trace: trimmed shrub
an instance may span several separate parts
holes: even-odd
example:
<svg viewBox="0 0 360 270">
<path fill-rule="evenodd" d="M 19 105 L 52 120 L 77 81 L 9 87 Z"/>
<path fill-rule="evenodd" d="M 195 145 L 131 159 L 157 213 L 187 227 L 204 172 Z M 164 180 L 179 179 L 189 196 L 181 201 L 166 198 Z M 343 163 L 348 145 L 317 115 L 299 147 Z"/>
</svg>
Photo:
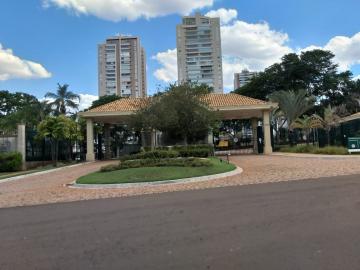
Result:
<svg viewBox="0 0 360 270">
<path fill-rule="evenodd" d="M 119 164 L 109 164 L 111 165 L 104 166 L 100 168 L 100 171 L 103 172 L 109 172 L 117 170 L 119 170 Z"/>
<path fill-rule="evenodd" d="M 209 156 L 210 155 L 210 151 L 207 149 L 184 149 L 182 150 L 178 150 L 181 157 L 202 157 L 204 158 Z"/>
<path fill-rule="evenodd" d="M 22 160 L 22 156 L 20 153 L 16 152 L 9 152 L 7 153 L 0 153 L 0 172 L 12 172 L 21 170 Z"/>
<path fill-rule="evenodd" d="M 344 147 L 332 146 L 326 146 L 328 147 L 314 149 L 313 153 L 315 154 L 319 154 L 336 155 L 345 155 L 349 154 L 348 151 L 348 149 Z"/>
<path fill-rule="evenodd" d="M 171 158 L 175 158 L 179 156 L 179 153 L 175 151 L 157 150 L 154 151 L 144 152 L 133 155 L 129 155 L 123 156 L 120 160 L 122 161 L 140 159 L 154 159 Z"/>
<path fill-rule="evenodd" d="M 117 170 L 133 168 L 150 167 L 166 167 L 170 166 L 179 167 L 205 167 L 212 166 L 211 161 L 207 159 L 193 158 L 166 158 L 164 159 L 140 159 L 126 160 L 121 162 L 117 165 L 109 165 L 105 166 L 100 169 L 101 172 L 108 172 Z"/>
<path fill-rule="evenodd" d="M 135 168 L 146 167 L 166 167 L 170 166 L 181 167 L 200 167 L 211 166 L 211 162 L 210 161 L 206 159 L 192 158 L 176 158 L 174 159 L 146 159 L 128 160 L 123 162 L 119 164 L 119 169 Z"/>
<path fill-rule="evenodd" d="M 344 147 L 334 146 L 328 146 L 321 148 L 316 147 L 312 145 L 296 145 L 298 146 L 290 147 L 284 147 L 280 149 L 280 152 L 299 153 L 323 154 L 332 155 L 346 155 L 348 154 L 348 150 Z"/>
</svg>

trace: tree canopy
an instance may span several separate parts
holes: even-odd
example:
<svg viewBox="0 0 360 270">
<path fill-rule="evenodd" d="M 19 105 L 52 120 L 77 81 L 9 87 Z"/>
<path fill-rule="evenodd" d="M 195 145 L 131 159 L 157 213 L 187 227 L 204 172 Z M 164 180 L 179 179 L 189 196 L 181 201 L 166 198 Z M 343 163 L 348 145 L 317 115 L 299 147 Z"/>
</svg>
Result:
<svg viewBox="0 0 360 270">
<path fill-rule="evenodd" d="M 353 81 L 351 71 L 338 72 L 338 65 L 334 63 L 334 54 L 329 51 L 316 49 L 311 51 L 306 51 L 299 54 L 291 53 L 284 56 L 279 63 L 274 64 L 256 76 L 246 85 L 234 91 L 236 93 L 260 99 L 267 99 L 273 93 L 279 91 L 284 91 L 306 89 L 308 96 L 314 96 L 321 106 L 338 106 L 345 103 L 349 113 L 355 113 L 359 108 L 359 102 L 354 99 L 355 96 L 360 97 L 360 81 Z"/>
<path fill-rule="evenodd" d="M 100 96 L 99 99 L 96 100 L 92 102 L 92 105 L 88 108 L 90 109 L 94 109 L 92 108 L 98 107 L 105 104 L 109 103 L 122 98 L 122 97 L 115 94 L 111 95 Z"/>
<path fill-rule="evenodd" d="M 164 92 L 150 99 L 131 119 L 132 126 L 138 131 L 155 129 L 163 132 L 172 137 L 187 143 L 207 134 L 210 128 L 214 126 L 217 120 L 216 112 L 212 111 L 202 97 L 209 92 L 207 88 L 197 86 L 186 83 L 181 85 L 172 85 Z"/>
<path fill-rule="evenodd" d="M 63 84 L 65 85 L 58 84 L 58 88 L 56 92 L 57 93 L 54 93 L 50 92 L 46 93 L 45 98 L 49 98 L 54 100 L 49 104 L 55 109 L 54 114 L 57 115 L 64 114 L 64 116 L 67 112 L 67 108 L 73 109 L 77 110 L 79 105 L 80 100 L 80 96 L 68 90 L 69 85 L 67 84 Z"/>
</svg>

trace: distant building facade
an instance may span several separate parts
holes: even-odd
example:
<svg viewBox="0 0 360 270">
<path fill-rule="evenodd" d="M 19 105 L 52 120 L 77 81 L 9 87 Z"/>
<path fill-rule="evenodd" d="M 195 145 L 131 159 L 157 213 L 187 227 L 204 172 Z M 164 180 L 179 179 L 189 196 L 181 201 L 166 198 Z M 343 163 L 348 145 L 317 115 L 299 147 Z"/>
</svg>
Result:
<svg viewBox="0 0 360 270">
<path fill-rule="evenodd" d="M 182 20 L 182 24 L 177 25 L 177 53 L 178 79 L 179 83 L 188 81 L 202 84 L 206 84 L 214 88 L 214 93 L 223 93 L 223 87 L 222 57 L 221 48 L 220 19 L 207 17 L 198 13 L 193 16 L 185 16 Z"/>
<path fill-rule="evenodd" d="M 139 37 L 127 36 L 116 36 L 106 39 L 105 43 L 98 45 L 98 72 L 99 96 L 110 95 L 116 94 L 116 95 L 124 97 L 147 97 L 146 66 L 146 58 L 144 49 L 141 45 Z"/>
<path fill-rule="evenodd" d="M 234 76 L 234 90 L 235 90 L 245 85 L 250 82 L 252 78 L 258 74 L 258 72 L 251 72 L 247 70 L 243 70 L 243 71 L 239 73 L 235 73 Z"/>
</svg>

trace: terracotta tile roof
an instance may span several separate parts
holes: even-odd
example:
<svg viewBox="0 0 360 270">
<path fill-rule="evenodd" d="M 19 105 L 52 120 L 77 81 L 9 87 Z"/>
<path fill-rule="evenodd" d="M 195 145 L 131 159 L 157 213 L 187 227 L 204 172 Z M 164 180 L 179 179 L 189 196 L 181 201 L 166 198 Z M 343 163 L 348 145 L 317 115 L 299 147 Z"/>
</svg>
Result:
<svg viewBox="0 0 360 270">
<path fill-rule="evenodd" d="M 260 100 L 236 94 L 209 94 L 204 97 L 204 100 L 208 103 L 210 107 L 215 108 L 223 107 L 242 106 L 260 105 L 264 105 L 268 104 L 267 102 Z M 141 105 L 145 105 L 149 98 L 123 98 L 101 106 L 97 107 L 93 109 L 89 110 L 89 112 L 116 112 L 118 111 L 129 112 L 137 110 Z"/>
<path fill-rule="evenodd" d="M 213 108 L 222 107 L 235 106 L 239 106 L 260 105 L 264 105 L 268 104 L 267 102 L 260 100 L 236 94 L 231 93 L 229 94 L 211 94 L 207 95 L 204 99 L 208 102 L 209 106 Z"/>
<path fill-rule="evenodd" d="M 352 115 L 342 118 L 340 122 L 346 122 L 354 120 L 360 119 L 360 112 L 359 112 L 357 113 L 356 113 Z"/>
<path fill-rule="evenodd" d="M 90 110 L 88 111 L 91 112 L 112 112 L 121 111 L 128 112 L 135 111 L 140 108 L 140 106 L 145 104 L 148 100 L 148 98 L 123 98 L 103 105 Z"/>
</svg>

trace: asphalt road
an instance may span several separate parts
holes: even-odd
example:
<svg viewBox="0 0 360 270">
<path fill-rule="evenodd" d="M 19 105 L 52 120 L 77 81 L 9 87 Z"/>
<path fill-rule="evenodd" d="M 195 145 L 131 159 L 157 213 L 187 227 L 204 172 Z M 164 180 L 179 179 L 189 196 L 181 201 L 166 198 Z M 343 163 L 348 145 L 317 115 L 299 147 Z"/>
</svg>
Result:
<svg viewBox="0 0 360 270">
<path fill-rule="evenodd" d="M 360 175 L 342 177 L 246 186 L 182 192 L 127 198 L 88 201 L 18 208 L 0 209 L 0 270 L 59 269 L 63 270 L 80 269 L 186 269 L 268 269 L 280 270 L 313 269 L 360 269 Z"/>
</svg>

